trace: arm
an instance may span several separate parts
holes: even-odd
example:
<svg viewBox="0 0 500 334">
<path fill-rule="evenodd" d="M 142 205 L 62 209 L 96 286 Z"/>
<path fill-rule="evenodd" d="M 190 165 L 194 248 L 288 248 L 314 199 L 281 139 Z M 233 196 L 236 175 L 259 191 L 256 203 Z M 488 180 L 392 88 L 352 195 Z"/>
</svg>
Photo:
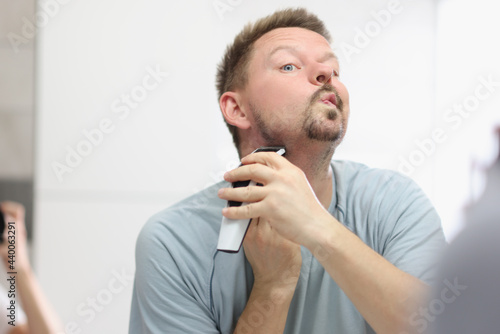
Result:
<svg viewBox="0 0 500 334">
<path fill-rule="evenodd" d="M 285 239 L 272 230 L 268 222 L 262 219 L 254 219 L 250 225 L 245 237 L 244 246 L 245 254 L 252 267 L 254 275 L 254 284 L 248 301 L 239 319 L 234 333 L 248 333 L 250 329 L 252 333 L 283 333 L 285 326 L 289 307 L 299 278 L 302 259 L 301 255 L 300 246 Z"/>
<path fill-rule="evenodd" d="M 365 319 L 377 333 L 399 333 L 406 328 L 411 315 L 419 304 L 420 300 L 428 291 L 427 286 L 420 280 L 402 271 L 366 245 L 354 234 L 330 216 L 324 218 L 324 229 L 322 234 L 311 234 L 312 239 L 308 242 L 306 247 L 311 250 L 321 264 L 353 303 Z"/>
<path fill-rule="evenodd" d="M 423 292 L 427 290 L 426 285 L 418 279 L 402 271 L 369 247 L 360 239 L 346 228 L 326 211 L 315 196 L 303 172 L 283 158 L 271 154 L 259 153 L 245 157 L 242 162 L 248 166 L 241 167 L 227 174 L 226 180 L 230 182 L 237 180 L 250 179 L 262 183 L 265 187 L 248 187 L 251 189 L 226 189 L 221 198 L 250 202 L 246 207 L 233 207 L 222 212 L 229 218 L 263 217 L 271 223 L 272 228 L 285 238 L 295 243 L 307 247 L 346 294 L 369 324 L 379 333 L 394 333 L 404 328 Z"/>
<path fill-rule="evenodd" d="M 62 332 L 62 325 L 59 318 L 52 309 L 50 304 L 46 298 L 32 270 L 28 257 L 26 246 L 26 233 L 24 223 L 24 209 L 22 205 L 14 202 L 1 202 L 0 207 L 1 211 L 4 213 L 6 222 L 15 222 L 15 229 L 11 229 L 15 232 L 15 262 L 14 264 L 17 275 L 16 285 L 20 296 L 23 308 L 28 320 L 29 333 L 44 334 Z M 6 227 L 4 242 L 1 247 L 2 256 L 7 267 L 9 266 L 7 249 L 8 243 L 9 229 Z"/>
</svg>

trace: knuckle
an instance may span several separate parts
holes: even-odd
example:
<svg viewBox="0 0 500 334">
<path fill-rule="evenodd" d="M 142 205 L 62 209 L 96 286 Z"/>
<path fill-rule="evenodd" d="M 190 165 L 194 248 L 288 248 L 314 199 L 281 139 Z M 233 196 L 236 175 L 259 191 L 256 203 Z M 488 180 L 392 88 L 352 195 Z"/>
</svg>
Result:
<svg viewBox="0 0 500 334">
<path fill-rule="evenodd" d="M 244 209 L 247 216 L 249 217 L 251 216 L 252 208 L 251 210 L 251 205 L 247 205 L 243 207 L 245 208 Z"/>
<path fill-rule="evenodd" d="M 248 186 L 249 187 L 245 187 L 244 195 L 244 199 L 248 201 L 249 200 L 251 199 L 252 193 L 252 188 Z"/>
<path fill-rule="evenodd" d="M 247 167 L 249 167 L 249 171 L 251 174 L 255 174 L 257 171 L 258 166 L 256 164 L 252 164 Z"/>
</svg>

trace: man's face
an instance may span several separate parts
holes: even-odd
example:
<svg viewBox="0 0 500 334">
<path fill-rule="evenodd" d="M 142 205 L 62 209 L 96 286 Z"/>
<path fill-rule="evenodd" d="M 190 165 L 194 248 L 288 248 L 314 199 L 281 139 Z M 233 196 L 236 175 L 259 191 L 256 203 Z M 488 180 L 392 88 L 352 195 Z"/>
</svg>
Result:
<svg viewBox="0 0 500 334">
<path fill-rule="evenodd" d="M 339 143 L 345 134 L 349 112 L 349 96 L 345 87 L 338 79 L 339 67 L 338 62 L 328 42 L 321 35 L 305 29 L 297 28 L 278 28 L 264 35 L 256 41 L 248 68 L 248 83 L 241 93 L 244 107 L 249 110 L 253 125 L 266 144 L 294 144 L 309 140 Z"/>
</svg>

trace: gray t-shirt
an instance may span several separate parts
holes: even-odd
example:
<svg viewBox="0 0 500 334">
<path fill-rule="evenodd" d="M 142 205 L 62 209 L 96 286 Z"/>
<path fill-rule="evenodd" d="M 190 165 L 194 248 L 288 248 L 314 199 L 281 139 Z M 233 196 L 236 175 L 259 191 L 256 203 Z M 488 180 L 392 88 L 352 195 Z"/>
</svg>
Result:
<svg viewBox="0 0 500 334">
<path fill-rule="evenodd" d="M 217 189 L 229 186 L 228 182 L 221 182 L 196 194 L 153 216 L 142 229 L 136 245 L 136 272 L 130 320 L 130 333 L 232 333 L 249 297 L 253 283 L 252 269 L 245 257 L 243 248 L 236 254 L 218 252 L 216 248 L 222 216 L 221 211 L 226 203 L 217 197 Z M 362 164 L 345 161 L 332 161 L 334 190 L 329 212 L 354 233 L 366 244 L 400 269 L 431 284 L 434 279 L 437 256 L 444 249 L 445 241 L 438 215 L 428 199 L 419 187 L 410 179 L 392 171 L 369 168 Z M 288 314 L 285 333 L 373 333 L 373 331 L 343 292 L 307 248 L 302 247 L 302 266 L 299 280 Z M 261 304 L 247 325 L 249 332 L 261 322 L 264 317 L 272 316 L 273 306 L 270 302 Z"/>
</svg>

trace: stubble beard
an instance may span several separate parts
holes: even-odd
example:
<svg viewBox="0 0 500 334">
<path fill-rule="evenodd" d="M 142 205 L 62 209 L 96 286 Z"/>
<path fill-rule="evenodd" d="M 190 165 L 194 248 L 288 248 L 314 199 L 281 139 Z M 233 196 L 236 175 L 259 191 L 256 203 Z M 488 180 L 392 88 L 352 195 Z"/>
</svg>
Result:
<svg viewBox="0 0 500 334">
<path fill-rule="evenodd" d="M 310 99 L 309 104 L 306 110 L 302 128 L 305 132 L 308 139 L 316 140 L 326 142 L 339 143 L 345 135 L 345 122 L 344 117 L 343 102 L 335 88 L 331 85 L 325 84 L 312 95 Z M 331 93 L 335 94 L 336 100 L 336 106 L 331 106 L 320 104 L 318 102 L 321 96 L 326 93 Z M 327 121 L 336 121 L 337 124 L 333 130 L 328 126 L 324 125 L 325 120 L 322 116 L 323 114 Z M 316 110 L 319 108 L 324 109 L 325 110 Z"/>
<path fill-rule="evenodd" d="M 343 102 L 335 88 L 329 84 L 325 84 L 316 91 L 310 98 L 304 114 L 301 128 L 308 139 L 334 143 L 336 147 L 341 141 L 345 134 L 345 122 L 344 117 Z M 284 129 L 271 129 L 264 121 L 262 117 L 262 111 L 254 105 L 250 104 L 258 130 L 265 141 L 270 145 L 283 141 L 281 138 L 281 133 Z M 326 93 L 333 93 L 336 97 L 336 106 L 319 105 L 319 98 Z M 330 126 L 325 126 L 323 123 L 326 117 L 326 121 L 338 121 L 333 131 Z M 319 107 L 324 110 L 318 110 Z"/>
</svg>

